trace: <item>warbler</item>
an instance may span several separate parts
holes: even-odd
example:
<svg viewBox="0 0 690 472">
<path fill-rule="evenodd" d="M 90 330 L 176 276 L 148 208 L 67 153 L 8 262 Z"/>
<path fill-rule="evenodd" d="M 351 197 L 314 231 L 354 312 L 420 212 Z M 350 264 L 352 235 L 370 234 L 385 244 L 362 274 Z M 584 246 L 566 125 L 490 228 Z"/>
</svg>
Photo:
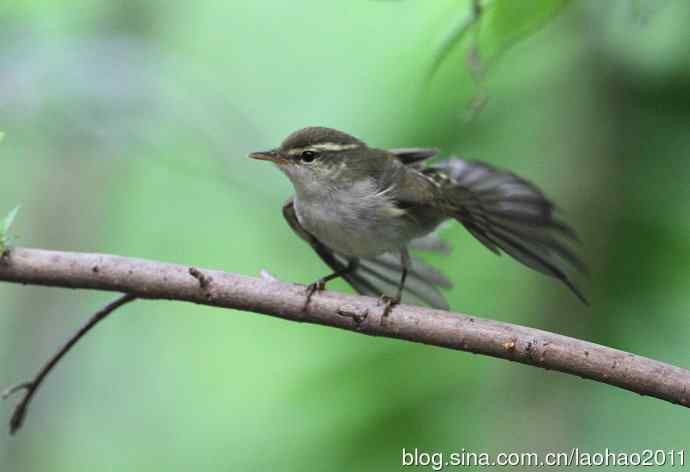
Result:
<svg viewBox="0 0 690 472">
<path fill-rule="evenodd" d="M 296 193 L 283 205 L 283 214 L 292 229 L 309 244 L 334 272 L 307 286 L 307 297 L 324 288 L 327 282 L 342 276 L 359 294 L 382 296 L 386 304 L 385 316 L 404 294 L 414 302 L 445 309 L 449 307 L 439 288 L 450 288 L 451 282 L 436 269 L 410 256 L 409 248 L 445 249 L 443 244 L 433 232 L 445 221 L 457 221 L 484 246 L 496 254 L 504 252 L 528 267 L 562 281 L 583 303 L 588 301 L 569 277 L 566 268 L 571 267 L 584 272 L 586 268 L 566 241 L 578 241 L 575 232 L 555 216 L 555 207 L 534 184 L 512 173 L 483 162 L 452 158 L 431 165 L 426 162 L 437 154 L 437 150 L 425 148 L 382 149 L 370 147 L 361 140 L 341 131 L 324 127 L 308 127 L 290 134 L 277 149 L 249 154 L 251 158 L 273 162 L 290 179 Z"/>
</svg>

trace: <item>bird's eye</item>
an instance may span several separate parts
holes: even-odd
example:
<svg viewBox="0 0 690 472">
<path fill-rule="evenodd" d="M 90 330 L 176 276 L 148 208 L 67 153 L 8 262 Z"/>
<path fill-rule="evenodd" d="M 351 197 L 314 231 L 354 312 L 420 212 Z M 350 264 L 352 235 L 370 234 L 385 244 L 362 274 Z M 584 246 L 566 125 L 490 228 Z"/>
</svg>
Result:
<svg viewBox="0 0 690 472">
<path fill-rule="evenodd" d="M 300 158 L 302 162 L 307 162 L 305 163 L 313 162 L 316 158 L 319 155 L 314 151 L 308 150 L 301 152 Z"/>
</svg>

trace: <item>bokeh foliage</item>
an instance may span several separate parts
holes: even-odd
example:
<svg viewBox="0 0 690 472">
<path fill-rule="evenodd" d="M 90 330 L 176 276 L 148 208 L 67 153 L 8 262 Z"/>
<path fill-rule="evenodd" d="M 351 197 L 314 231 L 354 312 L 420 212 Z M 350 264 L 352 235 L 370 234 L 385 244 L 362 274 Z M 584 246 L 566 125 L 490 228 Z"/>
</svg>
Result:
<svg viewBox="0 0 690 472">
<path fill-rule="evenodd" d="M 0 150 L 0 214 L 21 203 L 20 244 L 55 249 L 108 252 L 220 268 L 250 275 L 265 267 L 282 279 L 308 283 L 325 272 L 322 264 L 282 221 L 279 207 L 292 188 L 272 167 L 244 158 L 248 152 L 274 146 L 291 130 L 315 124 L 341 128 L 377 146 L 440 146 L 444 151 L 510 168 L 542 186 L 582 235 L 584 253 L 594 275 L 582 283 L 593 304 L 585 308 L 558 284 L 488 252 L 456 226 L 441 232 L 454 248 L 454 255 L 427 257 L 456 280 L 448 299 L 455 310 L 556 331 L 684 366 L 690 365 L 690 129 L 690 7 L 683 0 L 543 0 L 486 2 L 481 21 L 457 36 L 472 9 L 466 0 L 230 2 L 91 1 L 9 1 L 0 8 L 0 126 L 6 135 Z M 78 347 L 49 379 L 33 405 L 25 428 L 15 440 L 0 436 L 2 471 L 159 470 L 388 470 L 398 468 L 402 447 L 439 451 L 525 451 L 680 448 L 690 443 L 690 418 L 684 409 L 576 378 L 491 359 L 232 312 L 164 302 L 137 302 L 114 315 Z M 28 375 L 95 309 L 114 295 L 0 285 L 0 384 L 10 384 Z"/>
</svg>

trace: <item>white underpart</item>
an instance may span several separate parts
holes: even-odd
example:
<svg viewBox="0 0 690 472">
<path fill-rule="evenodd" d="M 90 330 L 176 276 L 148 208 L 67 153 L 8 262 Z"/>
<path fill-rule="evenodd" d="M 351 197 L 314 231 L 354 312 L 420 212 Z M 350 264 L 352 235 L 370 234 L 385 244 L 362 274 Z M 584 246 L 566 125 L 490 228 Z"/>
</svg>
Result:
<svg viewBox="0 0 690 472">
<path fill-rule="evenodd" d="M 392 189 L 379 189 L 373 179 L 366 178 L 342 188 L 323 186 L 323 182 L 311 184 L 308 179 L 300 179 L 296 185 L 295 208 L 298 219 L 304 228 L 333 250 L 350 257 L 370 257 L 387 252 L 395 252 L 406 246 L 411 240 L 423 235 L 413 220 L 406 216 L 405 210 L 398 208 L 392 198 Z"/>
</svg>

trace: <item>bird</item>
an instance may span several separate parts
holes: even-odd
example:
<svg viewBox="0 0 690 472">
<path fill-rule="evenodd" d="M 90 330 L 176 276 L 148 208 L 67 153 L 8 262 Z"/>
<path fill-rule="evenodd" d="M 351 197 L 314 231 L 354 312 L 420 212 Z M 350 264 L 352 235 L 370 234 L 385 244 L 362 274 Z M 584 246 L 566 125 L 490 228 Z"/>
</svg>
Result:
<svg viewBox="0 0 690 472">
<path fill-rule="evenodd" d="M 497 168 L 485 162 L 454 157 L 434 163 L 428 161 L 439 153 L 433 148 L 408 148 L 386 149 L 371 147 L 356 137 L 332 128 L 312 126 L 291 133 L 276 149 L 250 153 L 249 158 L 273 162 L 291 181 L 296 193 L 283 205 L 283 215 L 292 230 L 309 245 L 333 272 L 306 286 L 307 301 L 330 281 L 342 277 L 360 294 L 380 297 L 385 304 L 385 317 L 404 295 L 415 303 L 448 310 L 448 303 L 439 289 L 452 287 L 452 282 L 434 267 L 410 256 L 410 249 L 420 248 L 447 251 L 447 246 L 437 237 L 436 230 L 445 222 L 456 221 L 486 248 L 496 254 L 505 253 L 529 268 L 559 280 L 584 304 L 589 302 L 567 274 L 570 268 L 586 273 L 587 269 L 570 245 L 579 241 L 574 230 L 557 217 L 555 206 L 537 186 L 507 170 Z"/>
</svg>

